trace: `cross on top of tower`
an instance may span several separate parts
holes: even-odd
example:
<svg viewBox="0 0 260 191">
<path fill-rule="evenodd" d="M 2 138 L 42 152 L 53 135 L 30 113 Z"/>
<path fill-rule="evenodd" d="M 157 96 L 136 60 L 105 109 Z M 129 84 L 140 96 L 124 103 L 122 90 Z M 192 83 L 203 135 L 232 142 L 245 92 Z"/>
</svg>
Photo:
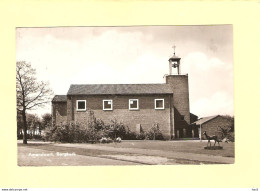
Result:
<svg viewBox="0 0 260 191">
<path fill-rule="evenodd" d="M 175 45 L 171 47 L 174 49 L 174 56 L 175 54 L 175 50 L 176 46 Z"/>
</svg>

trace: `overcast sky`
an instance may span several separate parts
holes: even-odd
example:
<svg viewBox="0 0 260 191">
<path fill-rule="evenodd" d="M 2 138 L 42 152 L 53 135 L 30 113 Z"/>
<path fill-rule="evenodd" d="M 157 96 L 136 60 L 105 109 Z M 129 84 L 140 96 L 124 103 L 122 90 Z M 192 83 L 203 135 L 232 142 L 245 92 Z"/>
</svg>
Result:
<svg viewBox="0 0 260 191">
<path fill-rule="evenodd" d="M 36 68 L 37 74 L 37 79 L 49 82 L 54 94 L 66 94 L 69 88 L 70 84 L 104 84 L 159 83 L 165 83 L 163 76 L 169 72 L 168 64 L 168 60 L 173 54 L 173 50 L 172 46 L 176 45 L 176 55 L 181 58 L 181 73 L 189 75 L 190 103 L 190 111 L 200 117 L 221 114 L 225 114 L 234 115 L 233 90 L 233 34 L 232 25 L 220 25 L 218 26 L 153 26 L 131 27 L 68 27 L 46 28 L 17 28 L 16 39 L 16 60 L 30 62 L 33 68 Z M 51 112 L 50 104 L 44 108 L 35 112 L 41 115 L 46 112 Z"/>
</svg>

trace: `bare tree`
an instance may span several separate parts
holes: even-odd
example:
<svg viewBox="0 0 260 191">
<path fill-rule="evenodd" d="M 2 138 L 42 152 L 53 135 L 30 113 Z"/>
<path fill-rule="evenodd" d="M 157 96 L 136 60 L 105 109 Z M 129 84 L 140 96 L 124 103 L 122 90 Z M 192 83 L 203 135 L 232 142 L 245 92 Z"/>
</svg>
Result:
<svg viewBox="0 0 260 191">
<path fill-rule="evenodd" d="M 22 131 L 23 127 L 23 124 L 21 112 L 19 113 L 17 110 L 17 138 L 18 140 L 21 136 Z"/>
<path fill-rule="evenodd" d="M 16 83 L 17 105 L 17 112 L 21 114 L 22 115 L 23 127 L 23 144 L 27 144 L 27 127 L 26 114 L 28 110 L 32 110 L 45 105 L 46 103 L 50 102 L 52 92 L 49 87 L 48 83 L 41 81 L 37 81 L 36 76 L 36 70 L 31 67 L 31 64 L 24 62 L 26 61 L 21 61 L 16 63 Z"/>
</svg>

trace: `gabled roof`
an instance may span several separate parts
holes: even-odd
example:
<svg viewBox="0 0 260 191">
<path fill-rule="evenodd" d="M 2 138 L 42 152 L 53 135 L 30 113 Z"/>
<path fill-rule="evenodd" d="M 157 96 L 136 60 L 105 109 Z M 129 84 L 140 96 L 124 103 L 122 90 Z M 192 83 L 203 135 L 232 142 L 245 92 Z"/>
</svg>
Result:
<svg viewBox="0 0 260 191">
<path fill-rule="evenodd" d="M 55 95 L 52 101 L 53 102 L 67 102 L 67 95 Z"/>
<path fill-rule="evenodd" d="M 71 85 L 68 91 L 67 95 L 96 95 L 121 94 L 150 94 L 172 94 L 173 92 L 168 84 L 87 84 L 89 85 L 81 84 L 83 85 L 78 84 L 74 84 L 72 85 Z"/>
<path fill-rule="evenodd" d="M 220 115 L 213 115 L 215 116 L 210 116 L 201 118 L 198 120 L 192 123 L 194 125 L 201 125 L 219 116 Z"/>
<path fill-rule="evenodd" d="M 190 113 L 190 116 L 194 117 L 198 117 L 198 116 L 192 113 Z"/>
</svg>

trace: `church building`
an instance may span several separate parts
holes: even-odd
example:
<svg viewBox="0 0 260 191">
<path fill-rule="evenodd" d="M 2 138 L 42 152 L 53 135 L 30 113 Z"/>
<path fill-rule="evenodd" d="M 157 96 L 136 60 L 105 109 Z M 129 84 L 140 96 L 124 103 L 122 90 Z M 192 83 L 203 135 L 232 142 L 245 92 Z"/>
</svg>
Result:
<svg viewBox="0 0 260 191">
<path fill-rule="evenodd" d="M 141 128 L 145 131 L 151 128 L 154 123 L 158 123 L 160 129 L 165 139 L 170 139 L 190 137 L 194 137 L 194 133 L 190 126 L 191 118 L 189 100 L 189 94 L 188 75 L 180 75 L 180 62 L 181 58 L 178 57 L 174 54 L 169 60 L 169 74 L 165 76 L 165 83 L 151 84 L 72 84 L 69 89 L 66 95 L 55 95 L 52 101 L 52 109 L 53 123 L 55 124 L 75 122 L 85 122 L 88 120 L 89 110 L 93 111 L 96 118 L 101 119 L 106 123 L 115 118 L 119 121 L 121 121 L 133 131 L 139 131 Z M 177 74 L 173 75 L 171 71 L 177 69 Z"/>
</svg>

